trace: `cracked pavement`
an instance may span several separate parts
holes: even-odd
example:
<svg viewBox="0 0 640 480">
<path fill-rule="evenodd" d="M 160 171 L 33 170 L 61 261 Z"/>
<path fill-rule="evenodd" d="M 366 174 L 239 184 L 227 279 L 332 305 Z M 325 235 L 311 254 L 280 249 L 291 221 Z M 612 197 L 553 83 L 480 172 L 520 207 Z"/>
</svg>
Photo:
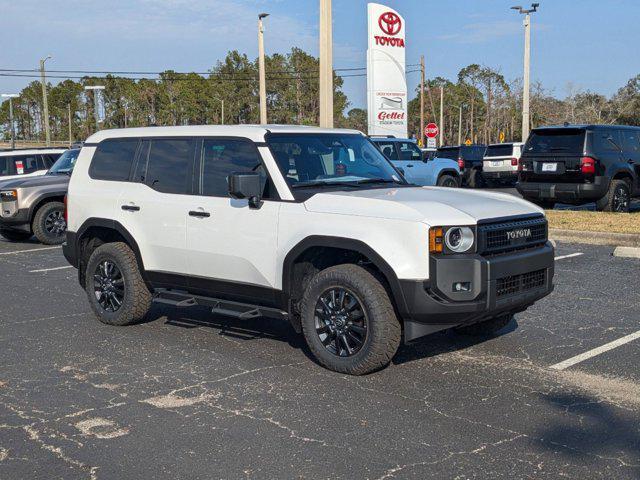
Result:
<svg viewBox="0 0 640 480">
<path fill-rule="evenodd" d="M 0 263 L 0 478 L 139 479 L 334 478 L 338 479 L 521 478 L 639 479 L 640 475 L 640 342 L 633 342 L 561 372 L 547 367 L 640 329 L 639 260 L 613 258 L 609 247 L 560 245 L 558 255 L 581 251 L 585 255 L 557 262 L 556 292 L 520 315 L 497 336 L 479 341 L 444 332 L 402 348 L 389 368 L 366 377 L 350 377 L 326 371 L 311 360 L 303 342 L 286 323 L 269 320 L 240 321 L 211 315 L 205 308 L 176 309 L 157 305 L 145 324 L 120 328 L 101 325 L 92 315 L 73 269 L 33 273 L 28 271 L 65 266 L 60 249 L 15 253 L 42 247 L 34 243 L 13 244 L 0 240 Z"/>
</svg>

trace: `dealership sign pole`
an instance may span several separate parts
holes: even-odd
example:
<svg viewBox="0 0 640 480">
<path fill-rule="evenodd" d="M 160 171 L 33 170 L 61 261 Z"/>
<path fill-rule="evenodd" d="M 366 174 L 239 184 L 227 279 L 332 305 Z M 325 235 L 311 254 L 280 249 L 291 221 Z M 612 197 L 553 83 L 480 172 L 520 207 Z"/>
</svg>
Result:
<svg viewBox="0 0 640 480">
<path fill-rule="evenodd" d="M 407 91 L 406 70 L 405 20 L 394 10 L 381 4 L 369 3 L 368 8 L 368 41 L 367 64 L 368 114 L 368 134 L 373 135 L 390 135 L 398 137 L 408 137 Z"/>
</svg>

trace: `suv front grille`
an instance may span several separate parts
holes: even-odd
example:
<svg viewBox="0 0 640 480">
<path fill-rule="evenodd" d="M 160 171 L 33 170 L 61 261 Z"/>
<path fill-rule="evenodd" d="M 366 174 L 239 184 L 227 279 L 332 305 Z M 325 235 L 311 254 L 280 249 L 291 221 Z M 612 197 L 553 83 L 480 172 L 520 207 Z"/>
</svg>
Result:
<svg viewBox="0 0 640 480">
<path fill-rule="evenodd" d="M 496 287 L 496 296 L 501 297 L 511 295 L 541 287 L 545 285 L 546 270 L 542 269 L 537 271 L 511 276 L 501 278 L 497 280 Z"/>
<path fill-rule="evenodd" d="M 481 254 L 491 254 L 502 253 L 542 245 L 546 243 L 548 234 L 547 221 L 544 217 L 522 220 L 515 220 L 497 223 L 478 224 L 479 242 L 478 252 Z"/>
</svg>

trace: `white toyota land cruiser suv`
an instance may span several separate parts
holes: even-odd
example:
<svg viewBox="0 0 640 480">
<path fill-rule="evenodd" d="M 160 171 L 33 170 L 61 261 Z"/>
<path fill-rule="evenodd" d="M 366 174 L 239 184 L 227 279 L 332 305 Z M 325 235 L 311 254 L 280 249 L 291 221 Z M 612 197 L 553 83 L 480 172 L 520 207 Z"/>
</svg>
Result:
<svg viewBox="0 0 640 480">
<path fill-rule="evenodd" d="M 102 131 L 88 138 L 77 160 L 67 199 L 68 229 L 64 255 L 77 270 L 93 311 L 104 324 L 127 325 L 144 319 L 153 300 L 178 306 L 205 305 L 217 313 L 244 319 L 259 317 L 285 317 L 304 338 L 320 363 L 329 369 L 350 374 L 365 374 L 388 364 L 401 344 L 442 329 L 455 328 L 469 334 L 487 335 L 505 326 L 512 317 L 553 291 L 554 251 L 547 239 L 547 223 L 541 209 L 514 196 L 409 185 L 366 136 L 356 131 L 282 126 L 199 126 L 191 127 L 163 127 Z"/>
</svg>

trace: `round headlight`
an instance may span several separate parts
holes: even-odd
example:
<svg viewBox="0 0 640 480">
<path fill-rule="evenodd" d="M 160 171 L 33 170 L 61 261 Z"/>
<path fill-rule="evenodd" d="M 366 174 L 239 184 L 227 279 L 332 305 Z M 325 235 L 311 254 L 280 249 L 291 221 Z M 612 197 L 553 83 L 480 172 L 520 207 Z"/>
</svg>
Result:
<svg viewBox="0 0 640 480">
<path fill-rule="evenodd" d="M 448 229 L 445 237 L 445 243 L 448 249 L 457 253 L 462 253 L 468 251 L 473 246 L 474 240 L 474 234 L 472 229 L 468 227 L 456 227 Z"/>
</svg>

